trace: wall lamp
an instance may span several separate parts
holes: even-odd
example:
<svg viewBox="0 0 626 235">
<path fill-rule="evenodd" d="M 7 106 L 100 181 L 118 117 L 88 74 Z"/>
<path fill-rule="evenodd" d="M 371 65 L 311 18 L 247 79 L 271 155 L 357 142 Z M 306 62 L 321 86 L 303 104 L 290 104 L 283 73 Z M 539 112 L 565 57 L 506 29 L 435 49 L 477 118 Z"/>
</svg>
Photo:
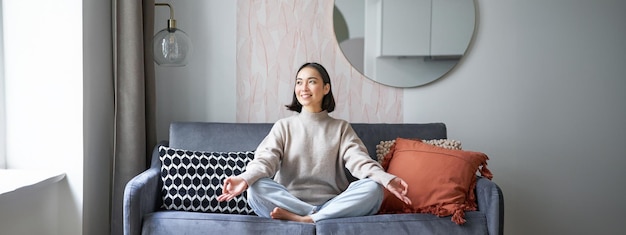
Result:
<svg viewBox="0 0 626 235">
<path fill-rule="evenodd" d="M 172 6 L 167 3 L 155 3 L 155 6 L 165 6 L 169 7 L 170 13 L 170 17 L 167 21 L 167 28 L 160 30 L 153 38 L 153 51 L 154 61 L 161 66 L 167 66 L 178 67 L 186 65 L 192 48 L 191 40 L 185 32 L 177 28 L 176 27 L 176 21 L 174 18 L 174 11 Z"/>
</svg>

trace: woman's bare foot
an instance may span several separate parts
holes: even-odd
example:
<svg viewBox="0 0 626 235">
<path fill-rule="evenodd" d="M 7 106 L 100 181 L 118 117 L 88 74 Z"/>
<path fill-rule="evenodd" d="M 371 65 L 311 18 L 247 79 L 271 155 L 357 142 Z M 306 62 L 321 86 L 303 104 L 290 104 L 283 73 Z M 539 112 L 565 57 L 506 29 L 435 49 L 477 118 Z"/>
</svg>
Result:
<svg viewBox="0 0 626 235">
<path fill-rule="evenodd" d="M 270 214 L 271 218 L 273 219 L 286 220 L 300 222 L 309 223 L 313 223 L 313 221 L 311 217 L 307 215 L 308 216 L 301 216 L 299 215 L 278 207 L 277 207 L 273 209 L 273 210 Z"/>
</svg>

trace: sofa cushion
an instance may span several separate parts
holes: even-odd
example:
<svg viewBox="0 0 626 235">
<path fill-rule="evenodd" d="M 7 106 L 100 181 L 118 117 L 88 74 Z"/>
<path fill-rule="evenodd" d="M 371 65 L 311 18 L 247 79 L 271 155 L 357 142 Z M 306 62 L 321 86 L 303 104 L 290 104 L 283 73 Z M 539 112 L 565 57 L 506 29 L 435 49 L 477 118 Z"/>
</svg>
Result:
<svg viewBox="0 0 626 235">
<path fill-rule="evenodd" d="M 380 211 L 381 214 L 390 213 L 430 213 L 440 216 L 446 216 L 453 215 L 451 220 L 458 224 L 465 224 L 464 211 L 473 211 L 477 208 L 474 190 L 476 183 L 476 173 L 479 169 L 484 177 L 491 179 L 491 173 L 486 167 L 488 158 L 484 153 L 468 151 L 447 149 L 421 142 L 423 141 L 398 138 L 383 161 L 383 166 L 388 172 L 404 179 L 409 185 L 408 197 L 412 200 L 412 205 L 405 204 L 390 193 L 386 191 Z"/>
<path fill-rule="evenodd" d="M 161 178 L 163 182 L 162 192 L 163 202 L 163 208 L 170 210 L 178 210 L 198 212 L 206 212 L 236 214 L 254 214 L 253 210 L 248 206 L 246 192 L 238 196 L 227 202 L 218 202 L 216 197 L 221 194 L 222 190 L 221 186 L 224 179 L 229 176 L 233 175 L 237 175 L 244 171 L 246 164 L 254 158 L 254 152 L 250 151 L 242 152 L 210 152 L 194 151 L 175 149 L 164 146 L 159 146 L 159 156 L 162 163 L 161 168 Z"/>
<path fill-rule="evenodd" d="M 142 234 L 158 235 L 199 234 L 211 234 L 226 235 L 230 234 L 253 235 L 271 235 L 282 234 L 315 235 L 315 225 L 310 223 L 303 223 L 280 220 L 276 220 L 257 216 L 210 213 L 187 212 L 177 211 L 158 211 L 144 216 L 142 226 Z"/>
<path fill-rule="evenodd" d="M 466 214 L 467 223 L 462 226 L 457 226 L 448 220 L 438 218 L 434 215 L 417 213 L 407 214 L 391 214 L 366 216 L 331 219 L 316 222 L 316 234 L 355 234 L 402 235 L 425 234 L 437 234 L 448 235 L 452 234 L 475 235 L 484 235 L 489 234 L 487 223 L 487 218 L 483 212 L 479 211 L 473 211 Z"/>
<path fill-rule="evenodd" d="M 445 139 L 433 139 L 431 140 L 422 140 L 422 142 L 433 145 L 445 148 L 450 149 L 462 150 L 462 146 L 461 142 L 457 140 Z M 376 145 L 376 154 L 378 162 L 381 164 L 386 154 L 388 154 L 391 147 L 395 142 L 395 139 L 391 140 L 386 140 L 380 141 L 380 143 Z"/>
</svg>

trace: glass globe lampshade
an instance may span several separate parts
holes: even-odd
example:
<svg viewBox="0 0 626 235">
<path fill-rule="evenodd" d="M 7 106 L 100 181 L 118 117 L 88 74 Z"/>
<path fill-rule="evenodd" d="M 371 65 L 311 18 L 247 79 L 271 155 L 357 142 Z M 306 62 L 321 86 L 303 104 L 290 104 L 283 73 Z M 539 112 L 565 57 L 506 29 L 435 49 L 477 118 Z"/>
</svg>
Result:
<svg viewBox="0 0 626 235">
<path fill-rule="evenodd" d="M 156 63 L 161 66 L 186 66 L 192 47 L 191 41 L 187 34 L 181 30 L 170 26 L 158 32 L 153 38 L 153 55 Z"/>
</svg>

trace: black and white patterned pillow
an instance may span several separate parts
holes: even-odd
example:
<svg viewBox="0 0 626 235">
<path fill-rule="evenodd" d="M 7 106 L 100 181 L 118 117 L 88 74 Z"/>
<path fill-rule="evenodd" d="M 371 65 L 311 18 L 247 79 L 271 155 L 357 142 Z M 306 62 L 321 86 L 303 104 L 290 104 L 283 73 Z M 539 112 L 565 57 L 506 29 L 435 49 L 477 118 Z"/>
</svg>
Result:
<svg viewBox="0 0 626 235">
<path fill-rule="evenodd" d="M 159 150 L 160 159 L 162 164 L 161 169 L 163 208 L 170 210 L 235 214 L 255 214 L 249 206 L 247 202 L 246 192 L 234 198 L 227 202 L 218 202 L 216 197 L 222 193 L 222 186 L 223 181 L 226 177 L 239 174 L 243 172 L 248 162 L 254 158 L 254 151 L 236 152 L 207 152 L 193 151 L 177 149 L 161 146 Z"/>
</svg>

